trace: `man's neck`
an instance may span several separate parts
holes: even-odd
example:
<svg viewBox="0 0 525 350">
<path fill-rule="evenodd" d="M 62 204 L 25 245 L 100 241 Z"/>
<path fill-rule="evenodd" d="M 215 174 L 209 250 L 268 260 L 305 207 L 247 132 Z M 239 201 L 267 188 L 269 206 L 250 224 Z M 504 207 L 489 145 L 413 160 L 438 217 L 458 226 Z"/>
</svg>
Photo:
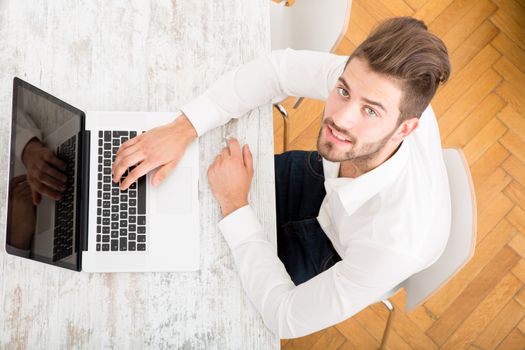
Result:
<svg viewBox="0 0 525 350">
<path fill-rule="evenodd" d="M 397 146 L 393 147 L 385 147 L 374 155 L 366 157 L 360 157 L 355 159 L 343 161 L 340 164 L 339 175 L 337 176 L 342 177 L 355 178 L 364 174 L 374 169 L 379 166 L 394 155 L 400 147 L 401 143 L 400 142 Z"/>
</svg>

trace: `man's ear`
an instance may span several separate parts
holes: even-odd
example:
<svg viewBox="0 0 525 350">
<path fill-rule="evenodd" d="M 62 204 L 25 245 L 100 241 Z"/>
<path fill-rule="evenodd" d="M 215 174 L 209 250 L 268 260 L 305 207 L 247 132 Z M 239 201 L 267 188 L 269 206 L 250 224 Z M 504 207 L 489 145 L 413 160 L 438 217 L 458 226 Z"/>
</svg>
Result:
<svg viewBox="0 0 525 350">
<path fill-rule="evenodd" d="M 397 130 L 392 137 L 393 141 L 400 142 L 410 134 L 418 127 L 419 123 L 419 118 L 415 117 L 412 117 L 408 119 L 403 121 L 399 126 Z"/>
</svg>

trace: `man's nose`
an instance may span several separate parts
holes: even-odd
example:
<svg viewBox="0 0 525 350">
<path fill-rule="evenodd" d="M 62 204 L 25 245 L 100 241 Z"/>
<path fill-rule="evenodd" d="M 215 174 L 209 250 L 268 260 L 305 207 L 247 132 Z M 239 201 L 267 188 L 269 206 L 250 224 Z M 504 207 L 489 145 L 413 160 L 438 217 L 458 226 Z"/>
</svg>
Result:
<svg viewBox="0 0 525 350">
<path fill-rule="evenodd" d="M 345 130 L 350 131 L 358 123 L 360 114 L 359 111 L 359 107 L 357 103 L 347 103 L 336 110 L 332 117 L 336 125 L 341 128 Z"/>
</svg>

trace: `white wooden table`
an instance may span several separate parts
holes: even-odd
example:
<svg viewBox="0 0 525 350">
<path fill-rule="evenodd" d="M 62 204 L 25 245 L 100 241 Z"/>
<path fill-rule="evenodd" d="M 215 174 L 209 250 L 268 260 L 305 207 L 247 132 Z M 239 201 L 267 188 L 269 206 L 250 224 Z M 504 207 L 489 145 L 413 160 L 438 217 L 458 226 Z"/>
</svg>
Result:
<svg viewBox="0 0 525 350">
<path fill-rule="evenodd" d="M 0 159 L 0 241 L 3 247 L 5 232 L 8 159 L 11 112 L 12 79 L 15 74 L 83 110 L 172 111 L 202 92 L 224 72 L 269 50 L 269 0 L 239 1 L 235 0 L 125 1 L 92 1 L 0 0 Z M 256 173 L 251 194 L 251 201 L 270 239 L 275 243 L 275 220 L 272 119 L 270 107 L 266 106 L 235 122 L 208 133 L 200 139 L 201 270 L 194 273 L 100 274 L 77 273 L 7 255 L 2 248 L 0 255 L 0 348 L 57 349 L 83 348 L 158 349 L 258 349 L 279 348 L 279 341 L 264 325 L 260 316 L 247 298 L 241 286 L 231 254 L 216 225 L 220 218 L 220 212 L 207 183 L 206 170 L 221 147 L 224 135 L 232 134 L 249 143 L 254 155 Z"/>
</svg>

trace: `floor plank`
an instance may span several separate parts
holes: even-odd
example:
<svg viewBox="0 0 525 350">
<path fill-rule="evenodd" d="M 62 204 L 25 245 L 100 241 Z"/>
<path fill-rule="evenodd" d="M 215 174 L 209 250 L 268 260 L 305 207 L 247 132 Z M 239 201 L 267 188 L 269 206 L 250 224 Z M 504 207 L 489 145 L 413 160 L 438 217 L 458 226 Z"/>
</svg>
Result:
<svg viewBox="0 0 525 350">
<path fill-rule="evenodd" d="M 479 27 L 475 29 L 469 37 L 455 50 L 449 53 L 453 75 L 454 76 L 464 68 L 482 49 L 486 47 L 488 43 L 494 43 L 494 39 L 498 37 L 499 30 L 493 23 L 486 19 Z M 501 52 L 498 48 L 498 51 L 501 56 Z"/>
<path fill-rule="evenodd" d="M 514 299 L 515 300 L 523 307 L 525 308 L 525 289 L 522 288 L 515 296 Z"/>
<path fill-rule="evenodd" d="M 521 207 L 522 210 L 525 209 L 525 187 L 520 184 L 516 181 L 512 181 L 509 185 L 506 186 L 503 192 L 507 197 L 513 201 L 515 205 Z"/>
<path fill-rule="evenodd" d="M 506 133 L 508 129 L 498 120 L 494 118 L 478 133 L 468 142 L 464 148 L 464 152 L 465 156 L 470 164 L 471 164 L 480 158 L 486 150 L 487 150 L 496 142 Z"/>
<path fill-rule="evenodd" d="M 497 89 L 496 92 L 505 100 L 512 105 L 517 112 L 524 113 L 525 111 L 525 99 L 522 97 L 525 96 L 525 75 L 505 57 L 503 57 L 498 60 L 494 66 L 494 69 L 506 79 Z"/>
<path fill-rule="evenodd" d="M 514 226 L 523 234 L 525 234 L 525 211 L 518 206 L 515 206 L 509 213 L 506 217 L 510 223 Z"/>
<path fill-rule="evenodd" d="M 345 336 L 346 342 L 339 349 L 343 350 L 344 349 L 376 349 L 379 345 L 379 341 L 377 340 L 371 335 L 368 332 L 354 317 L 353 317 L 348 320 L 337 325 L 336 328 Z"/>
<path fill-rule="evenodd" d="M 508 157 L 502 165 L 502 168 L 513 177 L 513 179 L 519 182 L 523 186 L 525 186 L 525 163 L 521 161 L 517 158 L 512 155 Z"/>
<path fill-rule="evenodd" d="M 378 315 L 369 307 L 359 313 L 355 317 L 358 322 L 379 342 L 381 341 L 386 324 L 384 320 Z M 389 336 L 389 344 L 392 348 L 407 349 L 412 349 L 412 347 L 402 338 L 399 335 L 394 329 Z"/>
<path fill-rule="evenodd" d="M 337 349 L 346 341 L 345 337 L 338 331 L 336 327 L 331 327 L 326 330 L 316 342 L 312 345 L 311 349 L 314 350 Z"/>
<path fill-rule="evenodd" d="M 428 331 L 427 334 L 439 345 L 443 345 L 451 335 L 461 324 L 475 308 L 490 292 L 510 269 L 519 261 L 519 257 L 512 249 L 503 247 L 498 253 L 454 301 Z"/>
<path fill-rule="evenodd" d="M 479 212 L 483 212 L 488 209 L 492 207 L 492 200 L 513 180 L 502 168 L 497 168 L 482 185 L 476 188 L 476 196 L 477 208 Z"/>
<path fill-rule="evenodd" d="M 352 2 L 358 2 L 362 6 L 364 11 L 369 15 L 367 16 L 373 16 L 376 20 L 381 21 L 391 18 L 396 16 L 389 8 L 379 1 L 354 0 Z"/>
<path fill-rule="evenodd" d="M 525 234 L 520 233 L 516 235 L 515 235 L 513 239 L 509 242 L 509 246 L 518 254 L 523 258 L 525 258 Z"/>
<path fill-rule="evenodd" d="M 420 8 L 415 12 L 414 17 L 419 19 L 425 22 L 429 26 L 431 22 L 433 22 L 451 3 L 455 0 L 429 0 Z"/>
<path fill-rule="evenodd" d="M 454 67 L 452 67 L 452 75 L 449 81 L 439 89 L 432 102 L 433 107 L 437 116 L 442 116 L 445 111 L 454 103 L 460 99 L 467 89 L 471 88 L 481 76 L 485 74 L 501 56 L 501 54 L 491 46 L 486 46 L 462 69 L 458 71 L 454 71 Z"/>
<path fill-rule="evenodd" d="M 502 145 L 521 161 L 523 163 L 525 163 L 525 142 L 517 135 L 512 131 L 508 131 L 499 141 Z"/>
<path fill-rule="evenodd" d="M 380 0 L 380 3 L 388 9 L 393 15 L 394 16 L 411 16 L 414 14 L 414 10 L 411 8 L 409 4 L 402 0 Z"/>
<path fill-rule="evenodd" d="M 491 93 L 459 124 L 443 142 L 444 147 L 463 147 L 480 132 L 482 128 L 500 112 L 506 104 L 498 95 Z M 507 123 L 504 124 L 508 127 Z"/>
<path fill-rule="evenodd" d="M 525 62 L 525 51 L 513 42 L 508 36 L 501 32 L 492 40 L 491 44 L 503 55 L 524 73 L 525 73 L 525 65 L 522 63 Z"/>
<path fill-rule="evenodd" d="M 503 122 L 506 126 L 519 136 L 525 142 L 525 116 L 524 116 L 517 112 L 508 105 L 498 114 L 498 119 Z"/>
<path fill-rule="evenodd" d="M 503 32 L 516 44 L 523 50 L 525 50 L 525 30 L 521 24 L 516 22 L 508 13 L 502 10 L 498 10 L 495 14 L 491 16 L 490 20 Z"/>
<path fill-rule="evenodd" d="M 522 286 L 522 282 L 511 273 L 507 273 L 503 279 L 493 288 L 487 296 L 474 310 L 465 320 L 461 325 L 452 335 L 442 347 L 442 349 L 459 349 L 464 347 L 478 337 L 492 320 L 497 316 L 499 312 L 513 297 Z"/>
<path fill-rule="evenodd" d="M 406 0 L 407 5 L 411 7 L 413 10 L 417 10 L 421 8 L 428 0 Z"/>
<path fill-rule="evenodd" d="M 403 313 L 396 311 L 395 316 L 396 322 L 393 323 L 393 330 L 409 344 L 413 349 L 424 349 L 429 350 L 434 349 L 438 349 L 438 347 L 418 326 Z M 388 316 L 388 312 L 385 306 L 380 303 L 376 303 L 370 308 L 386 322 Z"/>
<path fill-rule="evenodd" d="M 520 329 L 516 327 L 512 331 L 502 342 L 496 349 L 499 350 L 510 350 L 523 349 L 525 346 L 525 335 Z"/>
<path fill-rule="evenodd" d="M 478 0 L 473 7 L 469 9 L 467 13 L 462 17 L 460 21 L 454 22 L 454 26 L 441 38 L 447 46 L 448 50 L 453 51 L 461 45 L 480 24 L 497 10 L 497 8 L 493 3 L 488 0 Z"/>
<path fill-rule="evenodd" d="M 523 333 L 525 334 L 525 316 L 519 324 L 518 327 L 522 332 Z"/>
<path fill-rule="evenodd" d="M 506 336 L 518 323 L 525 314 L 525 309 L 520 304 L 513 300 L 511 300 L 491 322 L 480 336 L 473 343 L 483 349 L 492 349 L 498 346 L 500 342 L 502 342 Z"/>
<path fill-rule="evenodd" d="M 525 259 L 521 259 L 519 263 L 512 269 L 512 273 L 524 283 L 525 283 Z"/>
<path fill-rule="evenodd" d="M 498 224 L 476 247 L 475 254 L 471 260 L 455 275 L 453 279 L 444 286 L 430 299 L 424 304 L 438 320 L 462 293 L 465 289 L 480 273 L 488 264 L 492 262 L 493 257 L 498 254 L 517 233 L 516 228 L 506 220 L 502 219 Z"/>
<path fill-rule="evenodd" d="M 454 1 L 448 6 L 430 23 L 429 28 L 431 31 L 439 37 L 443 38 L 445 34 L 453 28 L 457 23 L 461 23 L 462 18 L 474 7 L 477 1 L 475 0 L 467 0 L 463 1 Z M 449 47 L 449 51 L 453 51 Z"/>
<path fill-rule="evenodd" d="M 489 176 L 501 165 L 506 161 L 510 154 L 503 146 L 498 143 L 494 143 L 475 163 L 471 164 L 470 168 L 471 174 L 475 188 L 477 188 L 488 179 Z"/>
<path fill-rule="evenodd" d="M 444 113 L 437 113 L 441 134 L 444 139 L 476 108 L 476 107 L 501 82 L 502 77 L 492 69 L 488 69 L 487 71 L 483 72 L 479 79 L 462 94 L 460 99 L 456 100 Z M 438 110 L 443 107 L 435 109 Z"/>
<path fill-rule="evenodd" d="M 506 216 L 512 209 L 514 205 L 512 201 L 508 197 L 502 193 L 500 193 L 491 200 L 493 205 L 484 211 L 478 211 L 477 241 L 477 243 L 481 242 L 492 229 L 503 220 Z"/>
<path fill-rule="evenodd" d="M 508 15 L 517 23 L 523 23 L 525 16 L 525 7 L 522 6 L 517 2 L 513 0 L 491 0 L 500 10 Z"/>
</svg>

